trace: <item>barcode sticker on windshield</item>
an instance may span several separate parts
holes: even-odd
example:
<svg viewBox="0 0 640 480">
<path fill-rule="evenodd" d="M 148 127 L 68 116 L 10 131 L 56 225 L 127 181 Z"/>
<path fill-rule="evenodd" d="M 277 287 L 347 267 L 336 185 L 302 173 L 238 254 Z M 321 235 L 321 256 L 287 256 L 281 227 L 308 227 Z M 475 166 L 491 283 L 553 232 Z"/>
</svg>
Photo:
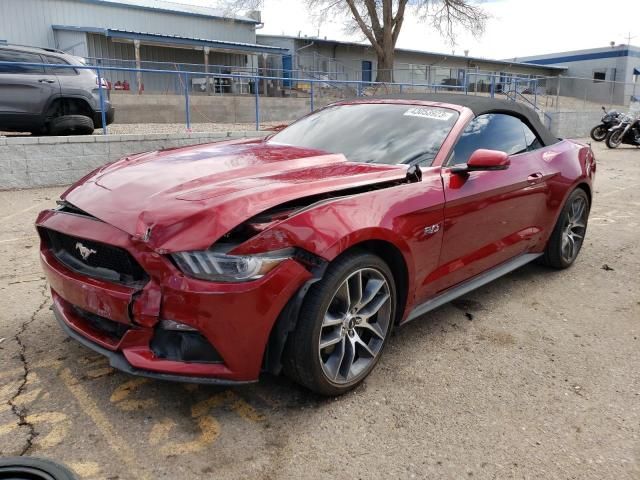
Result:
<svg viewBox="0 0 640 480">
<path fill-rule="evenodd" d="M 407 110 L 403 115 L 406 116 L 410 116 L 426 118 L 445 121 L 449 120 L 454 114 L 451 112 L 446 111 L 442 109 L 432 109 L 424 107 L 414 107 Z"/>
</svg>

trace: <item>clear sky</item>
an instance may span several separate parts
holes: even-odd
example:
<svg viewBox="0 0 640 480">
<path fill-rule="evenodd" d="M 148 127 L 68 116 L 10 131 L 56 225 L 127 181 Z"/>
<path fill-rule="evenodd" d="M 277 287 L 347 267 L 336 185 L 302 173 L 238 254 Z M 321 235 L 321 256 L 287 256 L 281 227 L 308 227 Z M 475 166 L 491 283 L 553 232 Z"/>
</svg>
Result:
<svg viewBox="0 0 640 480">
<path fill-rule="evenodd" d="M 469 33 L 460 32 L 455 50 L 458 55 L 468 48 L 469 55 L 493 58 L 511 58 L 538 54 L 606 46 L 612 41 L 626 43 L 629 32 L 632 36 L 631 45 L 640 45 L 640 0 L 487 0 L 478 2 L 491 16 L 484 35 L 476 40 Z M 326 19 L 319 24 L 312 12 L 307 11 L 305 0 L 265 0 L 261 15 L 265 26 L 259 33 L 294 35 L 318 35 L 332 39 L 358 41 L 365 40 L 361 37 L 345 35 L 342 19 Z M 406 16 L 397 47 L 440 52 L 451 52 L 452 48 L 427 24 L 420 24 L 410 13 Z M 224 5 L 224 0 L 172 0 L 187 3 L 212 6 Z"/>
</svg>

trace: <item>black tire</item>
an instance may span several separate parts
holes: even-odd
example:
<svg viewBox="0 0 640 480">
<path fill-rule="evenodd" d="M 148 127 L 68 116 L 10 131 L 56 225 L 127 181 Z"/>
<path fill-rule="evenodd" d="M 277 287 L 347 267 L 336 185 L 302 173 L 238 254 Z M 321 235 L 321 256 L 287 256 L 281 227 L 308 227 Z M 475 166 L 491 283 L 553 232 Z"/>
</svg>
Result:
<svg viewBox="0 0 640 480">
<path fill-rule="evenodd" d="M 600 142 L 605 140 L 607 136 L 608 132 L 608 129 L 602 124 L 601 124 L 594 127 L 593 128 L 590 133 L 591 138 L 595 141 Z"/>
<path fill-rule="evenodd" d="M 543 264 L 558 269 L 565 269 L 572 265 L 577 257 L 584 242 L 584 238 L 586 234 L 590 206 L 588 196 L 583 189 L 577 187 L 569 196 L 562 209 L 550 238 L 545 249 L 544 255 L 541 259 Z M 584 202 L 585 209 L 584 218 L 584 227 L 578 230 L 582 237 L 572 258 L 567 258 L 563 253 L 563 237 L 569 226 L 569 216 L 575 202 Z"/>
<path fill-rule="evenodd" d="M 608 148 L 614 149 L 618 147 L 622 142 L 623 136 L 623 129 L 619 129 L 612 132 L 607 136 L 606 140 L 606 144 Z"/>
<path fill-rule="evenodd" d="M 30 130 L 31 135 L 33 136 L 37 136 L 46 135 L 47 133 L 47 129 L 45 126 Z"/>
<path fill-rule="evenodd" d="M 9 478 L 18 480 L 22 479 L 27 480 L 77 480 L 77 477 L 69 469 L 50 460 L 30 457 L 9 457 L 0 459 L 0 478 Z"/>
<path fill-rule="evenodd" d="M 289 335 L 284 353 L 283 364 L 285 373 L 296 382 L 319 394 L 330 396 L 341 395 L 351 390 L 363 381 L 375 366 L 380 357 L 392 330 L 397 310 L 397 294 L 393 275 L 387 264 L 379 257 L 365 251 L 357 251 L 349 252 L 338 258 L 329 266 L 322 280 L 312 286 L 305 298 L 295 330 Z M 323 320 L 339 289 L 354 273 L 363 270 L 374 272 L 386 280 L 388 287 L 389 303 L 385 305 L 385 317 L 390 316 L 386 326 L 379 329 L 384 331 L 384 339 L 378 340 L 377 353 L 373 358 L 365 359 L 365 367 L 353 378 L 348 380 L 348 375 L 341 383 L 329 379 L 324 370 L 320 345 Z M 361 360 L 352 360 L 352 366 Z M 350 333 L 343 337 L 353 337 Z M 358 339 L 365 338 L 356 335 Z"/>
<path fill-rule="evenodd" d="M 94 123 L 92 119 L 86 116 L 80 115 L 62 115 L 64 116 L 55 117 L 49 122 L 48 129 L 50 135 L 89 135 L 93 133 L 94 129 Z"/>
</svg>

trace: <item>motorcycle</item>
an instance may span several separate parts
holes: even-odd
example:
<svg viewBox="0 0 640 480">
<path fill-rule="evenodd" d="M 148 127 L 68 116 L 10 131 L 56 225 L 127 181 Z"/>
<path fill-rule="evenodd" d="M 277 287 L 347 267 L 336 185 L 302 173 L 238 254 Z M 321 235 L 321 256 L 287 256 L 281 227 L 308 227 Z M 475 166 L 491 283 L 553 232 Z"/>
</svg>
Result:
<svg viewBox="0 0 640 480">
<path fill-rule="evenodd" d="M 628 114 L 622 116 L 620 123 L 610 129 L 606 138 L 606 144 L 608 148 L 616 148 L 623 143 L 640 147 L 640 114 L 633 116 Z"/>
<path fill-rule="evenodd" d="M 590 135 L 593 140 L 599 142 L 605 140 L 610 129 L 619 123 L 620 113 L 614 110 L 608 112 L 603 105 L 601 109 L 605 112 L 601 119 L 601 123 L 597 125 L 591 130 Z"/>
</svg>

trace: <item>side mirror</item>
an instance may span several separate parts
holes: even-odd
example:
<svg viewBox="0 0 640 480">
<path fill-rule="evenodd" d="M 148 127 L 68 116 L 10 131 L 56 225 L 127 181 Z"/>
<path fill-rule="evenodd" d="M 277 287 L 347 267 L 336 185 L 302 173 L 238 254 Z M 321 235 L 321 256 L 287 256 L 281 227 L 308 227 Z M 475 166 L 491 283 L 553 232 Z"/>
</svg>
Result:
<svg viewBox="0 0 640 480">
<path fill-rule="evenodd" d="M 506 170 L 510 166 L 510 161 L 507 153 L 501 151 L 484 149 L 475 150 L 466 164 L 453 165 L 451 168 L 452 173 L 466 173 L 474 171 Z"/>
<path fill-rule="evenodd" d="M 603 106 L 601 107 L 604 112 L 606 113 L 607 111 L 605 107 L 606 106 Z"/>
</svg>

